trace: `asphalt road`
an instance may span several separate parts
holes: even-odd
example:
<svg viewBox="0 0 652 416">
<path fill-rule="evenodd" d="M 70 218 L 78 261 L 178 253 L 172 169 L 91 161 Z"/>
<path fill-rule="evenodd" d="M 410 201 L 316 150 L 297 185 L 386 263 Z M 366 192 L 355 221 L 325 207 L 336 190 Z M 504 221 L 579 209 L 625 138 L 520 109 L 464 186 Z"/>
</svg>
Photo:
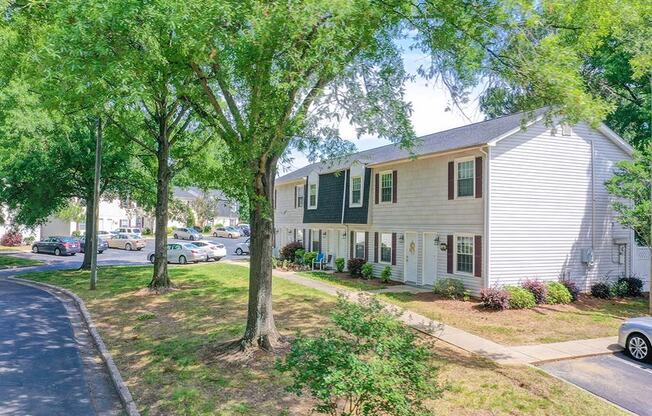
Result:
<svg viewBox="0 0 652 416">
<path fill-rule="evenodd" d="M 652 416 L 652 364 L 646 363 L 640 363 L 631 359 L 621 352 L 611 355 L 604 355 L 553 362 L 541 365 L 541 368 L 614 403 L 632 412 L 642 416 Z"/>
</svg>

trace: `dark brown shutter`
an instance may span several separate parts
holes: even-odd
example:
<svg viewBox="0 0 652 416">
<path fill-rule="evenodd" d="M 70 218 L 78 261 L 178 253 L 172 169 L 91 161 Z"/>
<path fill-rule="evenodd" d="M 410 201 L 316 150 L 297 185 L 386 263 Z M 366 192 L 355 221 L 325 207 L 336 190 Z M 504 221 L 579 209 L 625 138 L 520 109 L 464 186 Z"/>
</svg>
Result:
<svg viewBox="0 0 652 416">
<path fill-rule="evenodd" d="M 309 229 L 308 232 L 308 237 L 307 242 L 308 240 L 308 246 L 306 247 L 309 247 L 311 251 L 315 248 L 312 247 L 313 243 L 312 245 L 313 240 L 312 235 L 312 229 Z"/>
<path fill-rule="evenodd" d="M 454 248 L 453 235 L 447 235 L 447 273 L 452 274 L 453 272 L 453 258 L 454 260 L 453 252 Z"/>
<path fill-rule="evenodd" d="M 453 201 L 454 197 L 454 190 L 455 186 L 454 181 L 455 174 L 454 173 L 454 163 L 455 162 L 452 161 L 448 162 L 448 199 Z"/>
<path fill-rule="evenodd" d="M 297 186 L 295 186 L 294 189 L 294 208 L 297 208 Z"/>
<path fill-rule="evenodd" d="M 375 174 L 375 204 L 378 204 L 379 202 L 379 173 Z"/>
<path fill-rule="evenodd" d="M 380 233 L 376 232 L 374 234 L 374 259 L 377 264 L 379 261 L 379 234 Z"/>
<path fill-rule="evenodd" d="M 393 193 L 392 198 L 392 202 L 395 203 L 397 202 L 397 172 L 395 169 L 393 172 L 393 182 L 392 191 Z"/>
<path fill-rule="evenodd" d="M 476 235 L 474 241 L 474 274 L 477 278 L 482 276 L 482 238 L 480 235 Z"/>
<path fill-rule="evenodd" d="M 293 232 L 294 236 L 293 237 L 293 241 L 296 242 L 297 242 L 297 229 L 294 229 Z"/>
<path fill-rule="evenodd" d="M 323 251 L 322 248 L 322 231 L 323 230 L 319 229 L 319 250 L 317 251 L 321 252 Z"/>
<path fill-rule="evenodd" d="M 483 182 L 482 178 L 483 170 L 482 157 L 476 157 L 475 160 L 475 198 L 482 198 Z"/>
<path fill-rule="evenodd" d="M 396 265 L 396 261 L 397 243 L 397 237 L 396 233 L 392 233 L 392 246 L 391 261 L 392 265 Z"/>
<path fill-rule="evenodd" d="M 364 257 L 365 261 L 368 261 L 368 240 L 369 232 L 365 232 L 364 252 Z"/>
<path fill-rule="evenodd" d="M 306 229 L 303 229 L 302 239 L 302 243 L 304 247 L 305 250 L 308 250 L 309 246 L 309 241 L 307 238 L 307 234 Z"/>
<path fill-rule="evenodd" d="M 350 259 L 354 258 L 354 241 L 355 236 L 354 231 L 351 231 L 350 234 Z"/>
</svg>

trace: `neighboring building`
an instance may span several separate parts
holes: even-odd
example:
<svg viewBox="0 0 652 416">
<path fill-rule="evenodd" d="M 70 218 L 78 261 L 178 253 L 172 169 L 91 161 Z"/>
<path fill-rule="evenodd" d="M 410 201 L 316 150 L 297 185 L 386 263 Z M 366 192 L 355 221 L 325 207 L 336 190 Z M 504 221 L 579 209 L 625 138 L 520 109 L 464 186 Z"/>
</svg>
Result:
<svg viewBox="0 0 652 416">
<path fill-rule="evenodd" d="M 586 291 L 592 282 L 624 273 L 647 274 L 632 268 L 633 233 L 618 224 L 610 207 L 611 199 L 603 184 L 610 176 L 617 161 L 630 158 L 633 149 L 603 124 L 595 130 L 585 124 L 548 126 L 538 116 L 523 129 L 524 114 L 515 114 L 421 137 L 410 153 L 394 145 L 363 151 L 341 159 L 313 164 L 276 179 L 275 225 L 277 249 L 292 241 L 300 241 L 309 249 L 344 258 L 361 257 L 372 263 L 377 276 L 386 265 L 392 267 L 392 279 L 418 285 L 432 286 L 436 279 L 450 277 L 460 279 L 471 292 L 477 294 L 481 288 L 516 283 L 528 278 L 554 280 L 564 277 L 574 280 Z"/>
<path fill-rule="evenodd" d="M 229 199 L 221 190 L 214 190 L 204 191 L 196 187 L 183 188 L 175 187 L 173 193 L 174 198 L 188 204 L 191 209 L 195 210 L 194 203 L 199 200 L 210 201 L 208 204 L 211 212 L 206 222 L 210 225 L 222 224 L 224 226 L 234 226 L 239 224 L 239 210 L 240 208 L 238 203 Z M 174 220 L 172 226 L 186 226 Z"/>
</svg>

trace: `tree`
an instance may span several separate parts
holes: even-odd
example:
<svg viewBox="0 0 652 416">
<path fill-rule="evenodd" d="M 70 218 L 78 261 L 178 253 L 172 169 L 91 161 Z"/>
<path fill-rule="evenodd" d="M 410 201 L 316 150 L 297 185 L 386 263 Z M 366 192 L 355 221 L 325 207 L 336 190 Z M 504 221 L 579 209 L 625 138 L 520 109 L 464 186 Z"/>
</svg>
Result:
<svg viewBox="0 0 652 416">
<path fill-rule="evenodd" d="M 193 200 L 190 204 L 192 208 L 196 215 L 197 222 L 199 226 L 204 227 L 208 221 L 216 216 L 218 210 L 218 206 L 220 202 L 217 198 L 208 194 L 205 190 L 199 197 Z"/>
<path fill-rule="evenodd" d="M 617 198 L 612 205 L 618 215 L 617 219 L 624 226 L 634 231 L 639 241 L 647 246 L 652 254 L 652 205 L 651 201 L 652 177 L 652 160 L 650 153 L 636 152 L 632 161 L 619 161 L 613 177 L 604 184 L 608 191 Z M 650 313 L 652 313 L 652 289 L 650 295 Z M 652 281 L 652 265 L 651 263 L 650 277 Z"/>
</svg>

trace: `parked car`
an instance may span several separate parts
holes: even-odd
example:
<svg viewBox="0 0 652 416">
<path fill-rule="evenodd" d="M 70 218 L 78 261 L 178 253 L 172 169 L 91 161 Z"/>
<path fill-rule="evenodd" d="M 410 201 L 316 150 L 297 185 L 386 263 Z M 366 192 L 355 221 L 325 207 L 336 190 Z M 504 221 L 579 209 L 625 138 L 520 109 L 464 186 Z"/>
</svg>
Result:
<svg viewBox="0 0 652 416">
<path fill-rule="evenodd" d="M 74 255 L 80 251 L 80 244 L 78 239 L 74 237 L 56 236 L 52 236 L 37 242 L 32 245 L 32 252 L 37 253 L 51 253 L 58 256 L 61 255 Z"/>
<path fill-rule="evenodd" d="M 239 224 L 236 228 L 240 231 L 241 235 L 246 236 L 250 236 L 250 228 L 249 224 Z"/>
<path fill-rule="evenodd" d="M 172 236 L 176 239 L 185 239 L 193 241 L 201 240 L 204 236 L 192 227 L 187 228 L 181 227 L 175 229 Z"/>
<path fill-rule="evenodd" d="M 226 249 L 224 245 L 220 243 L 216 243 L 212 241 L 206 240 L 196 241 L 191 244 L 197 247 L 205 252 L 207 259 L 212 259 L 218 261 L 222 258 L 226 256 Z"/>
<path fill-rule="evenodd" d="M 240 255 L 249 254 L 250 252 L 250 238 L 248 238 L 242 243 L 238 243 L 235 249 L 235 254 Z"/>
<path fill-rule="evenodd" d="M 638 361 L 648 361 L 652 362 L 652 317 L 639 317 L 637 318 L 631 318 L 622 323 L 619 330 L 618 344 L 623 347 L 629 356 Z"/>
<path fill-rule="evenodd" d="M 122 233 L 129 234 L 134 234 L 138 236 L 139 238 L 142 237 L 142 231 L 140 228 L 122 227 L 114 231 L 114 234 L 118 234 Z"/>
<path fill-rule="evenodd" d="M 187 264 L 188 262 L 192 262 L 196 263 L 200 261 L 204 261 L 206 258 L 206 254 L 191 243 L 171 243 L 167 245 L 167 253 L 168 263 L 172 263 Z M 155 252 L 148 253 L 148 260 L 153 264 L 155 260 Z"/>
<path fill-rule="evenodd" d="M 97 248 L 98 253 L 101 254 L 107 249 L 109 248 L 108 243 L 104 238 L 98 237 Z M 80 238 L 80 251 L 81 253 L 85 253 L 85 238 Z"/>
<path fill-rule="evenodd" d="M 141 250 L 146 246 L 146 241 L 137 235 L 135 234 L 119 233 L 108 238 L 107 241 L 109 248 L 117 248 L 124 249 L 128 251 L 135 250 Z"/>
<path fill-rule="evenodd" d="M 216 237 L 239 238 L 241 235 L 240 231 L 234 227 L 228 226 L 230 227 L 219 227 L 214 230 L 213 235 L 215 237 Z"/>
</svg>

